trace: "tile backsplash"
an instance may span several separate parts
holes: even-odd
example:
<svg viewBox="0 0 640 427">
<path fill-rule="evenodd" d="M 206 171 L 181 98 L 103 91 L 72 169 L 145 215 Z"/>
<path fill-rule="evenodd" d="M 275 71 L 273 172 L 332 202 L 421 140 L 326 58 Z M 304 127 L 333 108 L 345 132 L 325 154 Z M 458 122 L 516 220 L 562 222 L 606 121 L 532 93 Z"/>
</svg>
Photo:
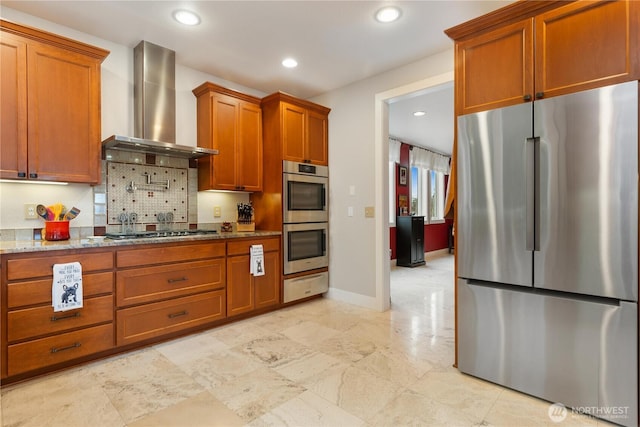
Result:
<svg viewBox="0 0 640 427">
<path fill-rule="evenodd" d="M 137 213 L 140 223 L 147 224 L 156 224 L 161 222 L 157 217 L 167 213 L 172 213 L 175 223 L 188 223 L 188 168 L 174 168 L 113 162 L 107 162 L 107 224 L 120 224 L 119 215 L 123 213 Z"/>
<path fill-rule="evenodd" d="M 172 226 L 176 228 L 188 228 L 190 224 L 197 224 L 197 168 L 186 159 L 124 151 L 108 150 L 103 165 L 102 185 L 94 187 L 94 226 L 105 226 L 108 232 L 119 232 L 122 227 L 121 214 L 137 213 L 136 230 L 145 230 L 148 225 L 160 226 L 159 216 L 166 216 L 170 212 L 173 217 Z"/>
</svg>

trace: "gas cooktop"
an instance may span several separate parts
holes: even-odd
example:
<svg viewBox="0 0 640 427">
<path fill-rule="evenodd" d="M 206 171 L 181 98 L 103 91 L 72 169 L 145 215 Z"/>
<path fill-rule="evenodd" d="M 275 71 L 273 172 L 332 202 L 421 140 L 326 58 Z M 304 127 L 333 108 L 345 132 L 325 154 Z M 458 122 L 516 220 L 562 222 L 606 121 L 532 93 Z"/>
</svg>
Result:
<svg viewBox="0 0 640 427">
<path fill-rule="evenodd" d="M 105 237 L 111 239 L 116 240 L 133 239 L 150 238 L 173 237 L 184 236 L 205 235 L 216 234 L 217 230 L 188 229 L 190 230 L 178 230 L 156 231 L 133 232 L 127 233 L 106 233 Z"/>
</svg>

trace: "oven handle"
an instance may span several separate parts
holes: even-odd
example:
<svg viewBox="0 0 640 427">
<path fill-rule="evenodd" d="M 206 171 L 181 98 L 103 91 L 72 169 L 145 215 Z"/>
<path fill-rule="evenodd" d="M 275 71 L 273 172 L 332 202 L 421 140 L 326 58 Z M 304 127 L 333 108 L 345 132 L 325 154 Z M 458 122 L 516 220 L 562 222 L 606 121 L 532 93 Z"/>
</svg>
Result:
<svg viewBox="0 0 640 427">
<path fill-rule="evenodd" d="M 326 254 L 326 230 L 323 230 L 322 237 L 322 247 L 323 255 Z"/>
</svg>

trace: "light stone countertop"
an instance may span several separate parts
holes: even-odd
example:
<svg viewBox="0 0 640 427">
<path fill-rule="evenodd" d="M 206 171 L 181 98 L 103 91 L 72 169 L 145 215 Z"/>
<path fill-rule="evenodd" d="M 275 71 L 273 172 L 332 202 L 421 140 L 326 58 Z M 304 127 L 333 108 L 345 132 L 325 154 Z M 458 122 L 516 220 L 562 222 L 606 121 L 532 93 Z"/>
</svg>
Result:
<svg viewBox="0 0 640 427">
<path fill-rule="evenodd" d="M 280 231 L 256 231 L 252 232 L 220 232 L 216 234 L 165 237 L 113 240 L 108 238 L 95 241 L 87 238 L 58 241 L 32 240 L 0 241 L 0 255 L 18 253 L 37 252 L 57 250 L 64 250 L 88 248 L 106 248 L 145 244 L 156 244 L 172 242 L 184 242 L 206 240 L 212 240 L 261 237 L 278 236 L 282 234 Z"/>
</svg>

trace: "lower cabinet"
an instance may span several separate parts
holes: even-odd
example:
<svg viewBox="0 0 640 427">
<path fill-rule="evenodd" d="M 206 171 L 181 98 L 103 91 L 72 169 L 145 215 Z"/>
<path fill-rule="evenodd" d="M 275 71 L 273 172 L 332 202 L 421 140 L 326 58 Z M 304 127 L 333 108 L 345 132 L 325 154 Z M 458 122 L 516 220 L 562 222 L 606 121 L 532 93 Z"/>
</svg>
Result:
<svg viewBox="0 0 640 427">
<path fill-rule="evenodd" d="M 155 246 L 151 248 L 130 249 L 117 251 L 116 260 L 118 270 L 116 274 L 116 344 L 120 346 L 151 339 L 210 323 L 226 317 L 225 296 L 226 273 L 225 268 L 225 241 L 216 241 L 192 244 Z"/>
<path fill-rule="evenodd" d="M 233 316 L 256 310 L 273 306 L 280 304 L 280 238 L 271 238 L 269 239 L 255 239 L 239 241 L 231 241 L 227 243 L 227 316 Z M 250 249 L 252 245 L 262 245 L 264 254 L 264 268 L 265 274 L 261 276 L 253 276 L 250 272 L 250 266 L 251 262 Z"/>
<path fill-rule="evenodd" d="M 411 267 L 420 266 L 425 264 L 424 251 L 424 216 L 398 216 L 396 220 L 396 241 L 397 265 L 402 266 Z"/>
<path fill-rule="evenodd" d="M 112 251 L 66 252 L 45 255 L 38 253 L 25 255 L 21 254 L 2 261 L 1 269 L 5 271 L 3 275 L 3 287 L 6 292 L 6 311 L 3 311 L 2 323 L 6 322 L 2 330 L 2 378 L 23 374 L 55 366 L 114 348 L 113 303 L 114 280 L 112 271 L 114 264 Z M 52 305 L 53 265 L 79 261 L 83 269 L 83 308 L 55 312 Z"/>
<path fill-rule="evenodd" d="M 113 324 L 106 324 L 93 327 L 10 345 L 8 347 L 8 376 L 16 375 L 65 362 L 113 348 Z"/>
<path fill-rule="evenodd" d="M 266 237 L 218 239 L 202 241 L 128 245 L 97 249 L 77 249 L 0 255 L 2 310 L 0 321 L 0 370 L 2 382 L 11 382 L 46 372 L 72 366 L 76 363 L 116 353 L 172 336 L 214 326 L 230 316 L 278 308 L 281 302 L 281 262 L 280 235 Z M 80 262 L 82 270 L 83 308 L 54 312 L 52 304 L 53 264 Z M 262 245 L 264 252 L 263 267 L 265 274 L 261 276 L 250 275 L 251 245 Z"/>
<path fill-rule="evenodd" d="M 200 294 L 118 310 L 117 315 L 117 345 L 124 345 L 157 337 L 189 328 L 207 324 L 225 317 L 225 292 L 223 288 L 222 290 Z"/>
</svg>

